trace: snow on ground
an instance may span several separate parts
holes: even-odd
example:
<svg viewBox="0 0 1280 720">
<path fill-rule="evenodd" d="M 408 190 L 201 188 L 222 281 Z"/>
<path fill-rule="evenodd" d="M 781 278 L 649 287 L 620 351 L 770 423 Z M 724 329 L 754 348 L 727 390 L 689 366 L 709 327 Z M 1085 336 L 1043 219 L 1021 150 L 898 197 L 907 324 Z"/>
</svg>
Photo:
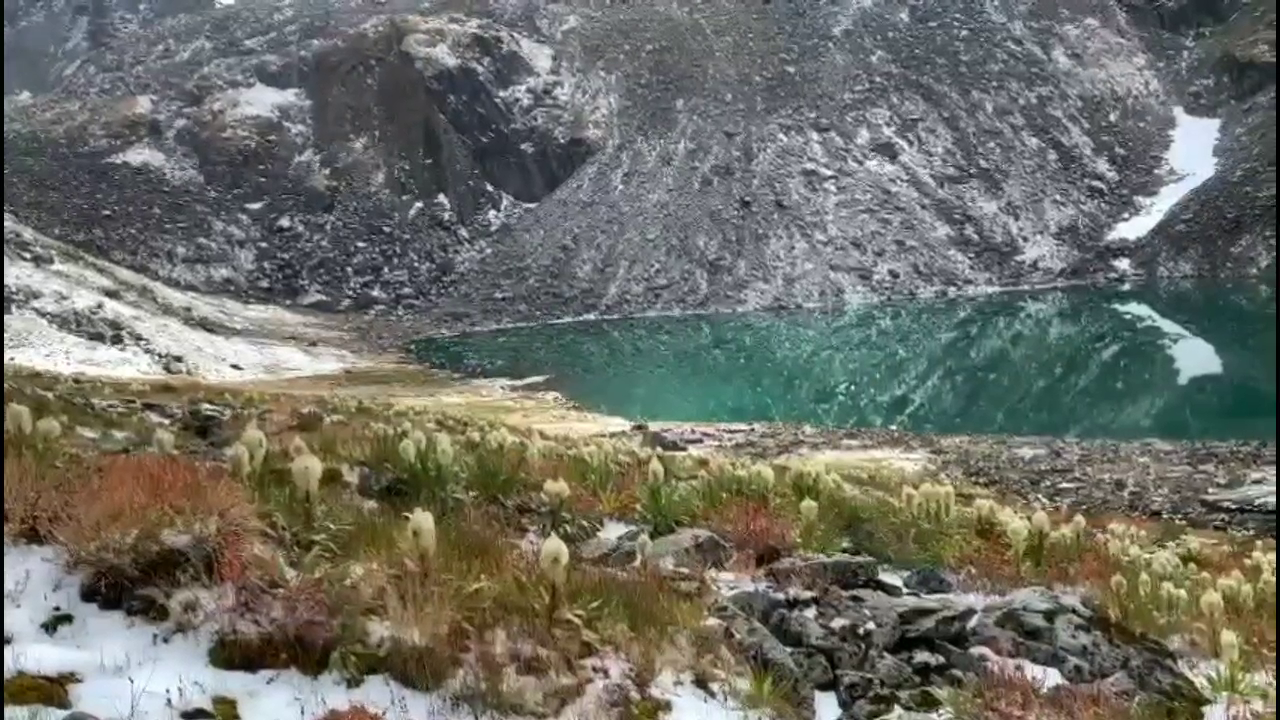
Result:
<svg viewBox="0 0 1280 720">
<path fill-rule="evenodd" d="M 331 373 L 360 363 L 356 355 L 332 348 L 303 346 L 267 339 L 281 336 L 308 337 L 320 343 L 339 337 L 305 317 L 278 307 L 248 304 L 176 290 L 108 262 L 89 257 L 27 228 L 6 214 L 4 277 L 6 298 L 17 297 L 12 310 L 7 308 L 4 323 L 4 362 L 55 372 L 132 378 L 168 376 L 175 356 L 190 375 L 215 381 Z M 124 336 L 108 343 L 102 332 L 84 332 L 85 326 Z M 210 332 L 199 325 L 215 325 L 227 329 L 228 335 Z"/>
<path fill-rule="evenodd" d="M 1222 374 L 1224 370 L 1223 361 L 1211 344 L 1175 322 L 1161 315 L 1148 305 L 1138 302 L 1126 302 L 1112 305 L 1113 309 L 1136 320 L 1140 325 L 1159 329 L 1165 336 L 1163 342 L 1167 353 L 1172 357 L 1174 366 L 1178 373 L 1177 385 L 1185 385 L 1192 379 L 1197 377 Z"/>
<path fill-rule="evenodd" d="M 285 89 L 269 86 L 259 82 L 251 86 L 229 90 L 218 95 L 213 100 L 214 106 L 226 112 L 228 120 L 238 120 L 250 118 L 261 118 L 276 119 L 285 109 L 295 106 L 302 106 L 308 103 L 304 92 L 295 88 Z"/>
<path fill-rule="evenodd" d="M 22 672 L 45 675 L 75 673 L 84 680 L 68 687 L 74 709 L 103 718 L 127 718 L 131 720 L 171 720 L 184 710 L 210 707 L 213 695 L 236 698 L 240 717 L 257 719 L 314 720 L 330 709 L 343 709 L 358 703 L 385 714 L 388 720 L 475 720 L 470 711 L 452 709 L 439 697 L 409 689 L 382 676 L 370 677 L 358 688 L 350 689 L 334 674 L 311 679 L 294 671 L 234 672 L 212 668 L 206 661 L 210 640 L 206 631 L 177 635 L 167 643 L 157 640 L 157 627 L 115 612 L 107 612 L 79 601 L 77 579 L 62 569 L 56 548 L 6 544 L 4 550 L 4 628 L 7 639 L 4 651 L 4 672 L 6 679 Z M 748 714 L 685 684 L 671 681 L 661 692 L 673 702 L 672 720 L 746 720 Z M 50 708 L 44 713 L 25 705 L 4 708 L 4 720 L 58 720 L 65 712 Z M 54 611 L 70 613 L 75 619 L 49 636 L 40 626 Z M 832 714 L 820 720 L 835 720 Z"/>
<path fill-rule="evenodd" d="M 1171 144 L 1166 154 L 1166 169 L 1175 177 L 1153 197 L 1146 199 L 1138 213 L 1116 225 L 1108 236 L 1108 240 L 1138 240 L 1154 228 L 1176 203 L 1215 173 L 1218 164 L 1213 152 L 1219 137 L 1221 120 L 1189 116 L 1181 107 L 1174 108 L 1175 120 Z"/>
<path fill-rule="evenodd" d="M 72 672 L 85 680 L 69 687 L 73 708 L 101 717 L 126 717 L 132 720 L 171 720 L 177 710 L 211 706 L 210 697 L 221 694 L 237 699 L 241 717 L 310 720 L 333 708 L 342 709 L 358 702 L 386 713 L 389 720 L 448 718 L 439 700 L 380 677 L 367 680 L 360 688 L 349 689 L 335 676 L 312 679 L 293 671 L 250 674 L 218 670 L 207 665 L 208 637 L 181 634 L 168 643 L 157 642 L 155 627 L 79 602 L 76 580 L 62 572 L 55 549 L 6 545 L 4 553 L 5 605 L 5 633 L 13 639 L 4 649 L 5 678 L 20 672 L 49 675 Z M 55 607 L 74 616 L 74 621 L 50 636 L 39 628 Z M 30 717 L 22 707 L 5 707 L 5 720 Z"/>
</svg>

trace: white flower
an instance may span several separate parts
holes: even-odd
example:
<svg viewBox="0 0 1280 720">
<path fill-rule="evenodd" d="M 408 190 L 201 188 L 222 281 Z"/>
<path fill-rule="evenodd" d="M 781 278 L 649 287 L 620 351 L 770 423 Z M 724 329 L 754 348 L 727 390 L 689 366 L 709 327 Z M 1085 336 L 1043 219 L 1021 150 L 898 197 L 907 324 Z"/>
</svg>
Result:
<svg viewBox="0 0 1280 720">
<path fill-rule="evenodd" d="M 247 450 L 249 454 L 251 467 L 256 470 L 262 466 L 267 449 L 267 439 L 265 434 L 257 427 L 256 422 L 251 422 L 242 433 L 239 441 Z"/>
<path fill-rule="evenodd" d="M 400 442 L 398 449 L 398 453 L 403 462 L 408 465 L 416 464 L 418 447 L 411 438 L 407 437 Z"/>
<path fill-rule="evenodd" d="M 439 432 L 433 435 L 435 445 L 434 452 L 435 457 L 440 466 L 446 468 L 451 467 L 454 459 L 454 449 L 451 438 L 447 433 Z"/>
<path fill-rule="evenodd" d="M 1031 529 L 1039 535 L 1048 535 L 1051 531 L 1052 527 L 1052 523 L 1046 512 L 1042 510 L 1038 510 L 1031 516 Z"/>
<path fill-rule="evenodd" d="M 1224 628 L 1220 631 L 1219 638 L 1219 657 L 1220 661 L 1227 665 L 1231 665 L 1235 663 L 1239 660 L 1240 644 L 1238 635 L 1232 630 Z"/>
<path fill-rule="evenodd" d="M 652 548 L 653 544 L 652 540 L 646 532 L 640 536 L 636 542 L 636 546 L 638 561 L 643 562 L 647 559 Z"/>
<path fill-rule="evenodd" d="M 239 479 L 246 479 L 253 468 L 253 462 L 250 451 L 243 442 L 237 442 L 226 449 L 226 456 L 229 469 L 233 476 Z"/>
<path fill-rule="evenodd" d="M 656 456 L 650 460 L 648 467 L 648 481 L 654 483 L 661 483 L 665 477 L 665 467 L 659 458 Z"/>
<path fill-rule="evenodd" d="M 155 428 L 152 437 L 152 447 L 155 452 L 162 454 L 171 454 L 175 451 L 176 441 L 174 434 L 163 428 Z"/>
<path fill-rule="evenodd" d="M 5 425 L 6 434 L 25 435 L 31 434 L 33 430 L 33 420 L 32 413 L 29 407 L 16 403 L 10 403 L 6 406 Z"/>
<path fill-rule="evenodd" d="M 417 450 L 422 450 L 426 449 L 428 442 L 428 436 L 424 431 L 416 429 L 409 434 L 409 439 L 413 444 Z"/>
<path fill-rule="evenodd" d="M 570 558 L 570 553 L 566 544 L 557 535 L 553 534 L 545 539 L 541 547 L 539 558 L 539 564 L 542 571 L 552 583 L 558 586 L 563 584 L 567 574 L 567 568 Z"/>
<path fill-rule="evenodd" d="M 37 438 L 41 440 L 53 440 L 59 438 L 62 433 L 62 425 L 55 417 L 43 417 L 34 424 L 34 433 Z"/>
<path fill-rule="evenodd" d="M 813 523 L 817 517 L 819 509 L 818 503 L 813 499 L 805 497 L 799 505 L 799 511 L 802 521 L 807 524 Z"/>
<path fill-rule="evenodd" d="M 415 508 L 412 513 L 406 513 L 408 534 L 416 550 L 429 560 L 435 557 L 437 550 L 437 534 L 435 520 L 432 513 L 421 508 Z"/>
<path fill-rule="evenodd" d="M 562 479 L 550 479 L 545 481 L 542 487 L 542 492 L 549 502 L 560 503 L 567 499 L 571 493 L 571 489 L 567 482 Z"/>
<path fill-rule="evenodd" d="M 323 464 L 319 458 L 309 452 L 298 456 L 293 460 L 290 467 L 293 482 L 297 488 L 303 495 L 305 501 L 312 502 L 318 497 L 320 480 L 323 474 Z"/>
</svg>

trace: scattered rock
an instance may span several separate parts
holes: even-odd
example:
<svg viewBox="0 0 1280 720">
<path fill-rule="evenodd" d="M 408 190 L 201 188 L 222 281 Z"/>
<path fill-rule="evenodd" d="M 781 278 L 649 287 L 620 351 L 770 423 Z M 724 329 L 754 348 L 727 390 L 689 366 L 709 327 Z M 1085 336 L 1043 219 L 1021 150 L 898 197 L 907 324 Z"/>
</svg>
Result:
<svg viewBox="0 0 1280 720">
<path fill-rule="evenodd" d="M 230 435 L 225 426 L 234 413 L 234 408 L 227 406 L 205 402 L 196 402 L 187 406 L 185 413 L 180 423 L 181 428 L 191 433 L 198 438 L 205 441 L 212 441 Z"/>
<path fill-rule="evenodd" d="M 637 541 L 646 534 L 643 528 L 636 527 L 628 530 L 616 537 L 605 537 L 598 534 L 588 538 L 578 545 L 574 555 L 584 562 L 601 564 L 612 567 L 625 567 L 636 563 L 639 559 Z"/>
<path fill-rule="evenodd" d="M 1245 525 L 1255 532 L 1272 536 L 1276 535 L 1276 484 L 1273 476 L 1269 482 L 1246 485 L 1201 496 L 1201 503 L 1209 511 L 1216 514 L 1226 514 L 1235 519 L 1236 524 Z"/>
<path fill-rule="evenodd" d="M 908 711 L 929 712 L 941 704 L 935 689 L 972 682 L 993 662 L 1016 658 L 1059 671 L 1068 684 L 1093 685 L 1195 707 L 1208 701 L 1195 683 L 1183 672 L 1174 653 L 1162 642 L 1121 629 L 1079 596 L 1032 587 L 987 602 L 950 594 L 894 595 L 878 590 L 874 564 L 859 557 L 833 558 L 789 559 L 768 568 L 769 576 L 790 586 L 753 588 L 730 594 L 716 610 L 740 655 L 753 664 L 773 671 L 805 688 L 833 689 L 847 720 L 879 717 L 896 706 Z M 922 571 L 913 585 L 930 590 L 945 586 L 938 575 Z"/>
<path fill-rule="evenodd" d="M 356 486 L 357 493 L 363 497 L 375 500 L 386 501 L 404 500 L 412 496 L 412 491 L 408 480 L 389 468 L 376 468 L 361 464 L 354 467 L 357 479 Z"/>
<path fill-rule="evenodd" d="M 767 567 L 765 573 L 772 580 L 782 585 L 798 583 L 807 587 L 820 587 L 831 586 L 846 590 L 869 587 L 874 583 L 878 585 L 880 567 L 878 561 L 871 557 L 840 554 L 826 557 L 806 558 L 792 557 L 781 560 Z"/>
<path fill-rule="evenodd" d="M 955 592 L 956 586 L 953 576 L 948 572 L 934 568 L 921 568 L 909 572 L 903 579 L 904 587 L 908 590 L 922 594 L 942 594 Z"/>
<path fill-rule="evenodd" d="M 711 531 L 693 528 L 686 528 L 653 540 L 648 556 L 651 561 L 657 564 L 669 563 L 678 567 L 723 568 L 733 559 L 734 547 Z"/>
</svg>

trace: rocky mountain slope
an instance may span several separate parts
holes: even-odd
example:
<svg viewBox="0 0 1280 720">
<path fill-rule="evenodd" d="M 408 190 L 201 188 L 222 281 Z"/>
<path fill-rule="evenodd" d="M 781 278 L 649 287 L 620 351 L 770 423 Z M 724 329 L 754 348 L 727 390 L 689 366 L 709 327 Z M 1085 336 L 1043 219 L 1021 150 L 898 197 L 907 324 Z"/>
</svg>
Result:
<svg viewBox="0 0 1280 720">
<path fill-rule="evenodd" d="M 1223 133 L 1216 149 L 1219 171 L 1176 206 L 1144 240 L 1138 258 L 1148 272 L 1166 275 L 1266 275 L 1274 285 L 1275 274 L 1276 190 L 1276 0 L 1253 0 L 1249 2 L 1199 2 L 1187 1 L 1154 4 L 1133 14 L 1138 25 L 1153 29 L 1154 46 L 1164 59 L 1166 84 L 1176 90 L 1182 104 L 1198 115 L 1223 118 Z"/>
<path fill-rule="evenodd" d="M 341 336 L 316 318 L 272 306 L 257 306 L 175 290 L 35 232 L 6 215 L 4 219 L 4 362 L 59 372 L 135 378 L 183 374 L 217 381 L 331 373 L 365 361 L 351 353 L 326 347 L 343 343 Z"/>
<path fill-rule="evenodd" d="M 180 287 L 316 308 L 464 323 L 641 311 L 794 305 L 921 289 L 1051 282 L 1100 274 L 1119 256 L 1152 273 L 1234 275 L 1274 267 L 1274 89 L 1274 8 L 1218 2 L 1118 4 L 1112 0 L 960 2 L 710 3 L 633 4 L 451 1 L 425 9 L 400 4 L 159 1 L 120 5 L 32 0 L 6 4 L 5 207 L 16 219 L 83 250 Z M 1155 186 L 1176 103 L 1227 117 L 1220 172 L 1142 241 L 1107 242 L 1107 230 Z"/>
</svg>

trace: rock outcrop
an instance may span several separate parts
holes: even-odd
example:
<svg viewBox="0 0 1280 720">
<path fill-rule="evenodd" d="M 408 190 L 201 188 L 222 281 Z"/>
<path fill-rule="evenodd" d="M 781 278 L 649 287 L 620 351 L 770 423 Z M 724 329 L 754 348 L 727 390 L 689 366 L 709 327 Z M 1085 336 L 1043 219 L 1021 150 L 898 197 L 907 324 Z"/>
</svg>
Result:
<svg viewBox="0 0 1280 720">
<path fill-rule="evenodd" d="M 728 597 L 717 615 L 748 658 L 802 689 L 835 691 L 844 720 L 884 717 L 896 707 L 925 712 L 939 708 L 938 688 L 959 687 L 985 672 L 1040 672 L 1046 676 L 1046 690 L 1060 684 L 1105 687 L 1133 698 L 1144 695 L 1196 708 L 1207 700 L 1179 665 L 1175 654 L 1159 642 L 1117 627 L 1086 600 L 1071 594 L 1031 586 L 1002 597 L 969 597 L 952 593 L 922 593 L 890 585 L 878 577 L 874 559 L 845 556 L 801 560 L 790 558 L 781 562 L 798 571 L 821 565 L 818 573 L 805 573 L 810 582 L 739 590 Z"/>
<path fill-rule="evenodd" d="M 827 302 L 924 289 L 1056 281 L 1100 272 L 1102 238 L 1139 193 L 1153 190 L 1180 91 L 1164 74 L 1150 34 L 1179 38 L 1185 29 L 1111 0 L 958 2 L 727 3 L 449 3 L 428 14 L 394 4 L 149 2 L 128 5 L 31 0 L 6 7 L 5 206 L 18 220 L 82 249 L 182 287 L 323 309 L 483 322 L 640 311 L 762 307 Z M 1270 231 L 1265 222 L 1265 150 L 1246 129 L 1275 116 L 1261 93 L 1253 106 L 1230 99 L 1222 111 L 1241 129 L 1223 152 L 1252 158 L 1183 204 L 1156 234 L 1142 265 L 1156 272 L 1251 272 L 1274 256 L 1274 172 Z"/>
<path fill-rule="evenodd" d="M 878 560 L 863 555 L 839 553 L 825 556 L 789 556 L 767 564 L 749 581 L 728 573 L 718 589 L 725 594 L 712 613 L 733 650 L 751 665 L 773 676 L 799 706 L 807 707 L 816 692 L 834 692 L 845 720 L 890 717 L 895 707 L 928 713 L 941 707 L 945 689 L 967 687 L 986 673 L 1018 673 L 1039 679 L 1045 691 L 1061 692 L 1064 686 L 1101 690 L 1132 700 L 1143 697 L 1195 709 L 1208 702 L 1199 687 L 1186 673 L 1178 656 L 1167 645 L 1117 624 L 1092 601 L 1074 593 L 1029 586 L 998 597 L 958 592 L 953 575 L 926 567 L 900 576 L 883 570 Z M 578 548 L 581 560 L 617 566 L 635 563 L 635 532 L 620 536 L 592 538 Z M 715 567 L 720 554 L 712 550 L 679 557 L 665 551 L 648 554 L 648 563 L 676 576 L 689 567 Z M 704 530 L 684 530 L 670 538 L 657 538 L 651 545 L 691 547 L 687 538 L 716 538 Z"/>
</svg>

